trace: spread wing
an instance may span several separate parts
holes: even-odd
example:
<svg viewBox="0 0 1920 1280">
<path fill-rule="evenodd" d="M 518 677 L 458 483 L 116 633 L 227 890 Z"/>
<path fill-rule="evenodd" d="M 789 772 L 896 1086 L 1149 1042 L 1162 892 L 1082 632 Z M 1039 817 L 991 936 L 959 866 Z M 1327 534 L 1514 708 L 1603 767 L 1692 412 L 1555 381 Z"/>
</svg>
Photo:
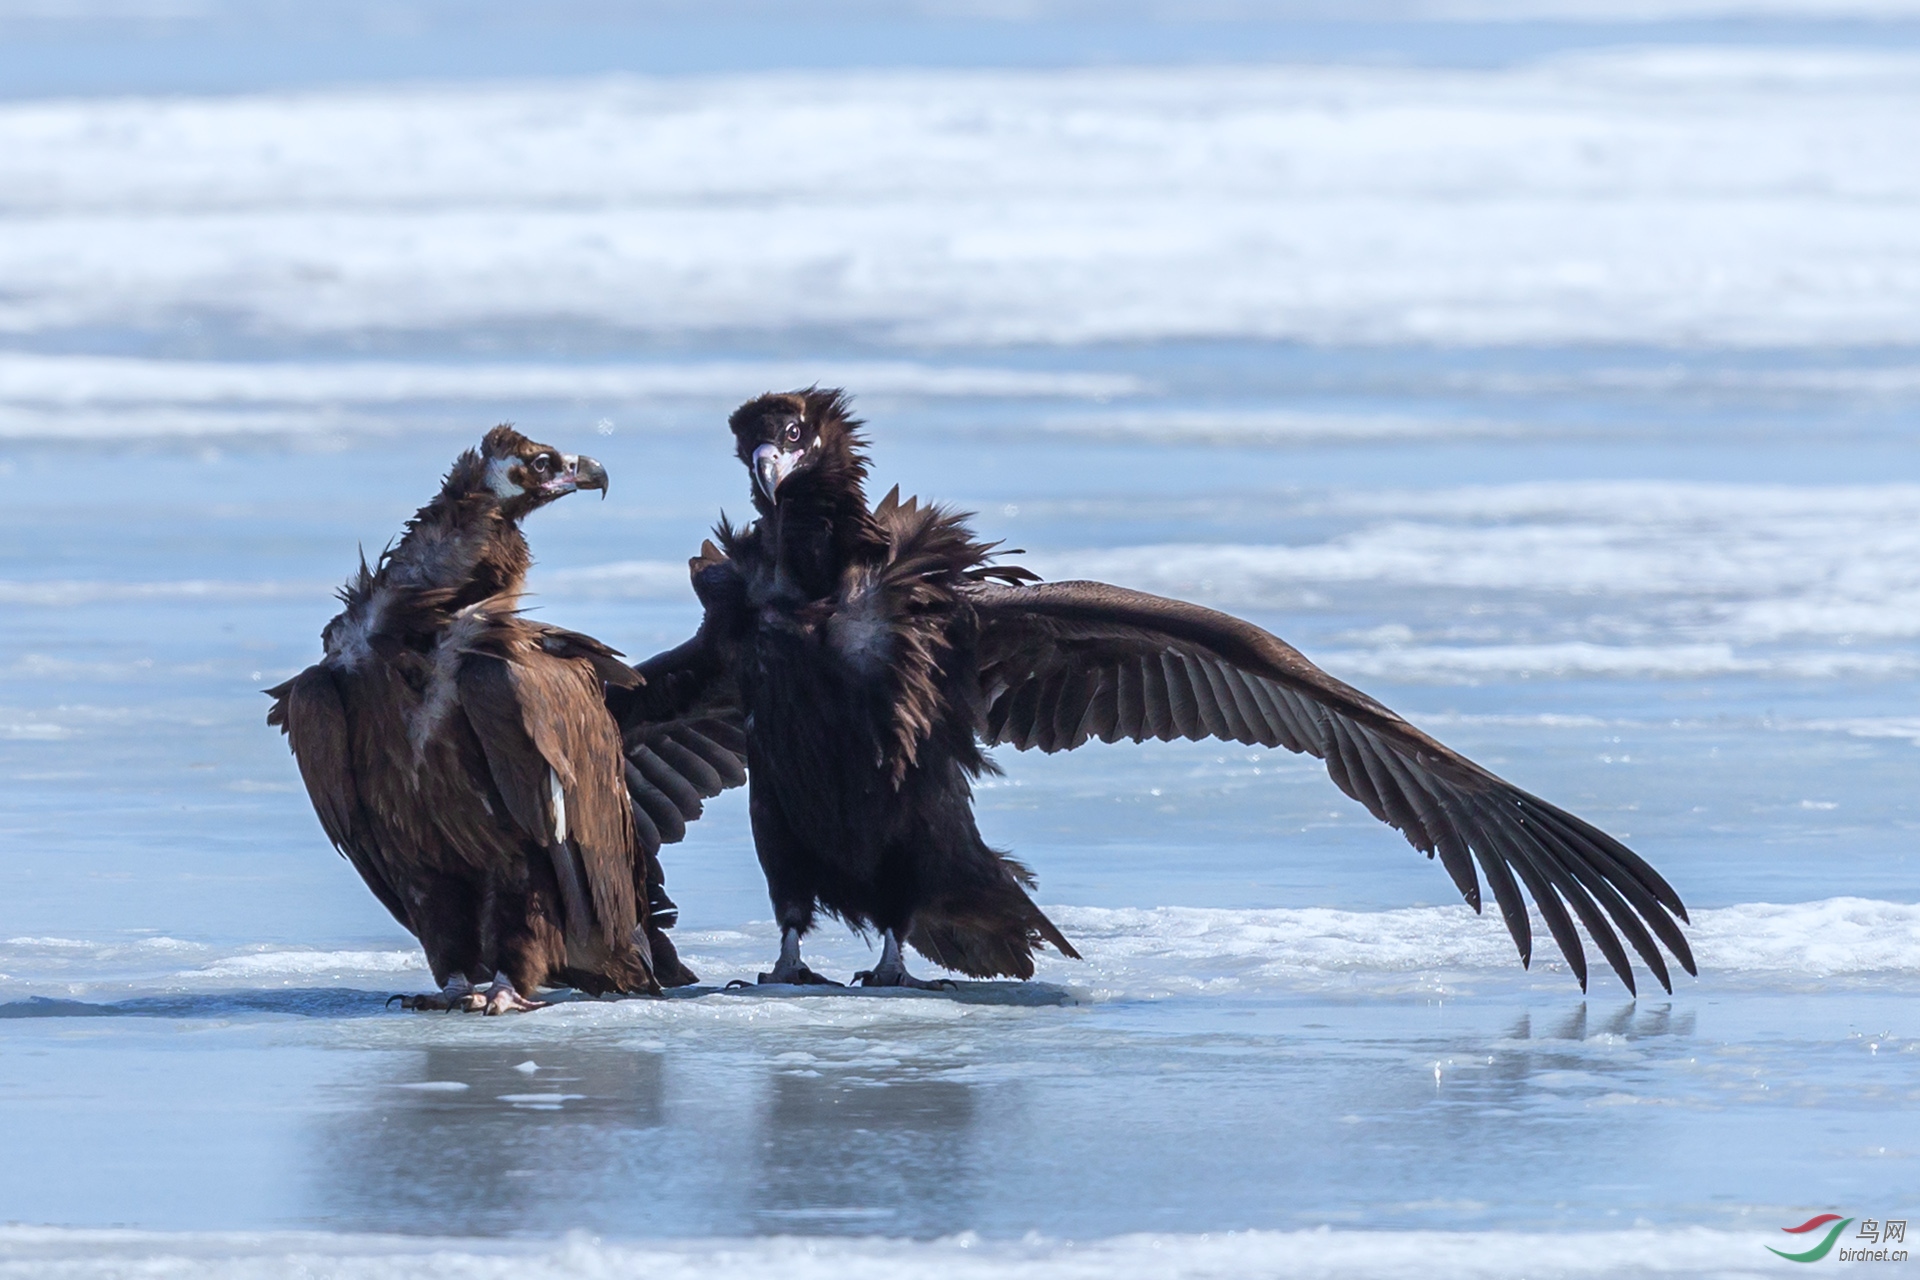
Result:
<svg viewBox="0 0 1920 1280">
<path fill-rule="evenodd" d="M 412 928 L 402 899 L 385 876 L 378 845 L 367 824 L 351 760 L 351 737 L 345 709 L 334 675 L 323 665 L 316 665 L 267 692 L 275 701 L 267 716 L 268 724 L 280 727 L 288 739 L 313 806 L 330 841 L 345 856 L 382 903 L 403 926 Z"/>
<path fill-rule="evenodd" d="M 460 704 L 486 755 L 488 769 L 514 823 L 548 850 L 563 897 L 569 941 L 595 941 L 608 948 L 622 946 L 637 921 L 634 882 L 635 833 L 622 781 L 622 758 L 617 731 L 603 701 L 601 680 L 611 671 L 630 681 L 633 675 L 610 649 L 586 637 L 509 616 L 493 620 L 481 635 L 465 641 L 456 680 Z"/>
<path fill-rule="evenodd" d="M 704 634 L 642 663 L 635 669 L 645 684 L 634 690 L 608 689 L 608 702 L 620 724 L 626 758 L 625 777 L 642 846 L 652 855 L 663 845 L 684 839 L 688 823 L 700 817 L 704 801 L 746 781 L 746 742 L 743 714 L 732 672 L 710 652 Z"/>
<path fill-rule="evenodd" d="M 637 687 L 608 687 L 605 698 L 620 727 L 626 756 L 625 777 L 641 842 L 651 857 L 664 844 L 682 841 L 689 823 L 701 815 L 704 801 L 746 781 L 746 742 L 743 710 L 727 638 L 743 589 L 731 564 L 710 541 L 690 563 L 695 589 L 708 610 L 696 635 L 682 645 L 654 656 L 633 669 L 639 678 Z"/>
<path fill-rule="evenodd" d="M 1430 737 L 1367 695 L 1323 672 L 1285 642 L 1250 623 L 1198 606 L 1098 583 L 1062 582 L 1023 586 L 981 586 L 968 591 L 979 618 L 980 680 L 987 707 L 984 739 L 1047 752 L 1073 749 L 1090 740 L 1216 738 L 1304 752 L 1325 761 L 1336 785 L 1444 866 L 1469 904 L 1481 910 L 1476 858 L 1524 961 L 1531 961 L 1531 928 L 1519 884 L 1524 884 L 1585 990 L 1586 956 L 1566 908 L 1570 907 L 1631 992 L 1636 985 L 1619 936 L 1624 935 L 1666 989 L 1672 986 L 1656 937 L 1690 974 L 1698 971 L 1676 919 L 1687 920 L 1683 903 L 1664 879 L 1628 847 L 1579 818 L 1520 789 Z"/>
</svg>

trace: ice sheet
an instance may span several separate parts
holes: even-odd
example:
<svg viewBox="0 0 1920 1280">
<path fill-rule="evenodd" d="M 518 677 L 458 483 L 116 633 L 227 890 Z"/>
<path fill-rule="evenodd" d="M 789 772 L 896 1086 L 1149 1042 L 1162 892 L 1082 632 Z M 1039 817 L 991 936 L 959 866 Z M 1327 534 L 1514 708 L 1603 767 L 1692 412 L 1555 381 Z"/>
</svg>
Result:
<svg viewBox="0 0 1920 1280">
<path fill-rule="evenodd" d="M 1070 1000 L 1154 999 L 1178 992 L 1220 997 L 1288 993 L 1447 994 L 1515 979 L 1514 946 L 1496 916 L 1477 916 L 1463 905 L 1366 912 L 1314 908 L 1247 910 L 1190 907 L 1106 908 L 1055 905 L 1049 913 L 1086 957 L 1083 964 L 1043 956 L 1040 980 L 1066 990 Z M 296 987 L 324 980 L 334 986 L 383 991 L 398 984 L 431 985 L 418 949 L 328 950 L 259 944 L 232 950 L 168 938 L 107 941 L 17 936 L 0 945 L 0 1016 L 25 1016 L 20 1000 L 61 998 L 124 1002 L 158 996 Z M 1818 990 L 1920 980 L 1920 906 L 1849 897 L 1794 904 L 1758 903 L 1693 912 L 1690 937 L 1697 959 L 1719 987 Z M 763 919 L 732 930 L 689 930 L 678 936 L 679 949 L 712 985 L 752 977 L 778 949 L 778 931 Z M 1531 923 L 1541 948 L 1533 970 L 1550 976 L 1541 989 L 1566 985 L 1567 971 L 1536 912 Z M 848 968 L 864 962 L 865 950 L 831 937 L 815 944 Z"/>
</svg>

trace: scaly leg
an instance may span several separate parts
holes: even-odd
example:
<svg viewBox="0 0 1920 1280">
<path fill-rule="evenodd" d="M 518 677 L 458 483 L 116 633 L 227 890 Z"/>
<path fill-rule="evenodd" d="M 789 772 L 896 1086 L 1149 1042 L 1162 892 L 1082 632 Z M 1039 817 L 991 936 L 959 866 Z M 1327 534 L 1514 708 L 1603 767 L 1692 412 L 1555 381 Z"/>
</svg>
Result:
<svg viewBox="0 0 1920 1280">
<path fill-rule="evenodd" d="M 758 858 L 767 877 L 769 898 L 782 933 L 779 957 L 771 972 L 758 975 L 759 984 L 823 985 L 844 986 L 812 972 L 800 959 L 801 936 L 811 928 L 815 915 L 816 888 L 806 867 L 812 862 L 791 826 L 766 793 L 762 771 L 755 767 L 749 750 L 749 817 Z M 742 982 L 728 983 L 729 987 L 753 985 Z"/>
<path fill-rule="evenodd" d="M 954 990 L 957 984 L 948 979 L 923 980 L 912 976 L 906 969 L 900 945 L 894 931 L 890 929 L 883 933 L 883 956 L 873 969 L 855 974 L 855 981 L 863 986 L 887 986 L 931 990 Z"/>
</svg>

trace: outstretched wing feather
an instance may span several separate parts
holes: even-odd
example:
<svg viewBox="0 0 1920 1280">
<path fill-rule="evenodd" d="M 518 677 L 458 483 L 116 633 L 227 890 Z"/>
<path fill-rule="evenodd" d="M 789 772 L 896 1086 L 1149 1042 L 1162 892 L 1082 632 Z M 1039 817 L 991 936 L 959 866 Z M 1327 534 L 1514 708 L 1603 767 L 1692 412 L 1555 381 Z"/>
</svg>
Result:
<svg viewBox="0 0 1920 1280">
<path fill-rule="evenodd" d="M 1586 959 L 1575 917 L 1630 989 L 1635 985 L 1623 938 L 1671 990 L 1661 945 L 1691 974 L 1696 967 L 1678 922 L 1687 919 L 1684 906 L 1668 882 L 1616 838 L 1516 787 L 1427 735 L 1367 695 L 1324 672 L 1284 642 L 1252 624 L 1197 606 L 1097 583 L 1063 582 L 1027 585 L 978 584 L 967 591 L 979 623 L 980 687 L 989 693 L 980 731 L 989 742 L 1050 751 L 1072 749 L 1089 740 L 1211 738 L 1285 748 L 1319 757 L 1339 788 L 1440 863 L 1470 906 L 1482 909 L 1477 861 L 1523 960 L 1530 960 L 1532 931 L 1521 889 L 1523 883 L 1575 974 L 1586 984 Z"/>
<path fill-rule="evenodd" d="M 627 760 L 626 781 L 636 812 L 647 819 L 637 824 L 641 843 L 650 858 L 664 845 L 684 839 L 689 823 L 702 816 L 703 802 L 747 781 L 745 717 L 733 671 L 715 638 L 710 618 L 693 638 L 636 666 L 637 687 L 606 689 L 606 701 L 620 727 Z M 725 591 L 733 569 L 718 550 L 707 544 L 694 568 L 709 590 Z"/>
<path fill-rule="evenodd" d="M 363 816 L 360 790 L 353 771 L 350 730 L 343 701 L 333 674 L 323 665 L 315 665 L 267 693 L 275 699 L 267 723 L 280 727 L 286 735 L 314 809 L 330 841 L 352 865 L 379 900 L 403 926 L 411 927 L 403 899 L 387 878 L 375 840 Z"/>
</svg>

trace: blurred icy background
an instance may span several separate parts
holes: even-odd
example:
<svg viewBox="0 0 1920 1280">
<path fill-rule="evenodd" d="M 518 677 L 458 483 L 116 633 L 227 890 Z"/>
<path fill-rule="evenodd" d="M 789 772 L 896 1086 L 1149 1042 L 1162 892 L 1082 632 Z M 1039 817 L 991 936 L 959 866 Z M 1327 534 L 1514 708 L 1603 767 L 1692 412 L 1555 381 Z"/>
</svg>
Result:
<svg viewBox="0 0 1920 1280">
<path fill-rule="evenodd" d="M 0 3 L 0 857 L 0 1123 L 0 1276 L 178 1266 L 230 1275 L 898 1273 L 1408 1274 L 1763 1271 L 1779 1229 L 1821 1211 L 1899 1218 L 1919 1185 L 1920 867 L 1912 786 L 1920 715 L 1920 9 L 1909 3 L 994 4 Z M 816 380 L 850 386 L 874 425 L 880 482 L 962 503 L 1048 575 L 1102 576 L 1244 612 L 1482 761 L 1633 840 L 1695 905 L 1703 977 L 1633 1001 L 1604 973 L 1586 1000 L 1555 956 L 1522 973 L 1497 926 L 1303 761 L 1188 745 L 1021 759 L 982 798 L 983 826 L 1036 864 L 1045 898 L 1088 955 L 1012 1002 L 686 1000 L 584 1005 L 488 1024 L 382 1015 L 379 995 L 423 984 L 416 954 L 323 840 L 257 690 L 308 663 L 356 544 L 383 545 L 458 451 L 501 418 L 609 464 L 611 500 L 560 505 L 531 524 L 544 613 L 643 655 L 691 629 L 683 562 L 718 511 L 748 506 L 720 422 L 747 395 Z M 668 862 L 687 951 L 709 979 L 751 973 L 772 945 L 739 797 L 722 799 Z M 829 928 L 820 953 L 850 971 L 867 952 Z"/>
</svg>

